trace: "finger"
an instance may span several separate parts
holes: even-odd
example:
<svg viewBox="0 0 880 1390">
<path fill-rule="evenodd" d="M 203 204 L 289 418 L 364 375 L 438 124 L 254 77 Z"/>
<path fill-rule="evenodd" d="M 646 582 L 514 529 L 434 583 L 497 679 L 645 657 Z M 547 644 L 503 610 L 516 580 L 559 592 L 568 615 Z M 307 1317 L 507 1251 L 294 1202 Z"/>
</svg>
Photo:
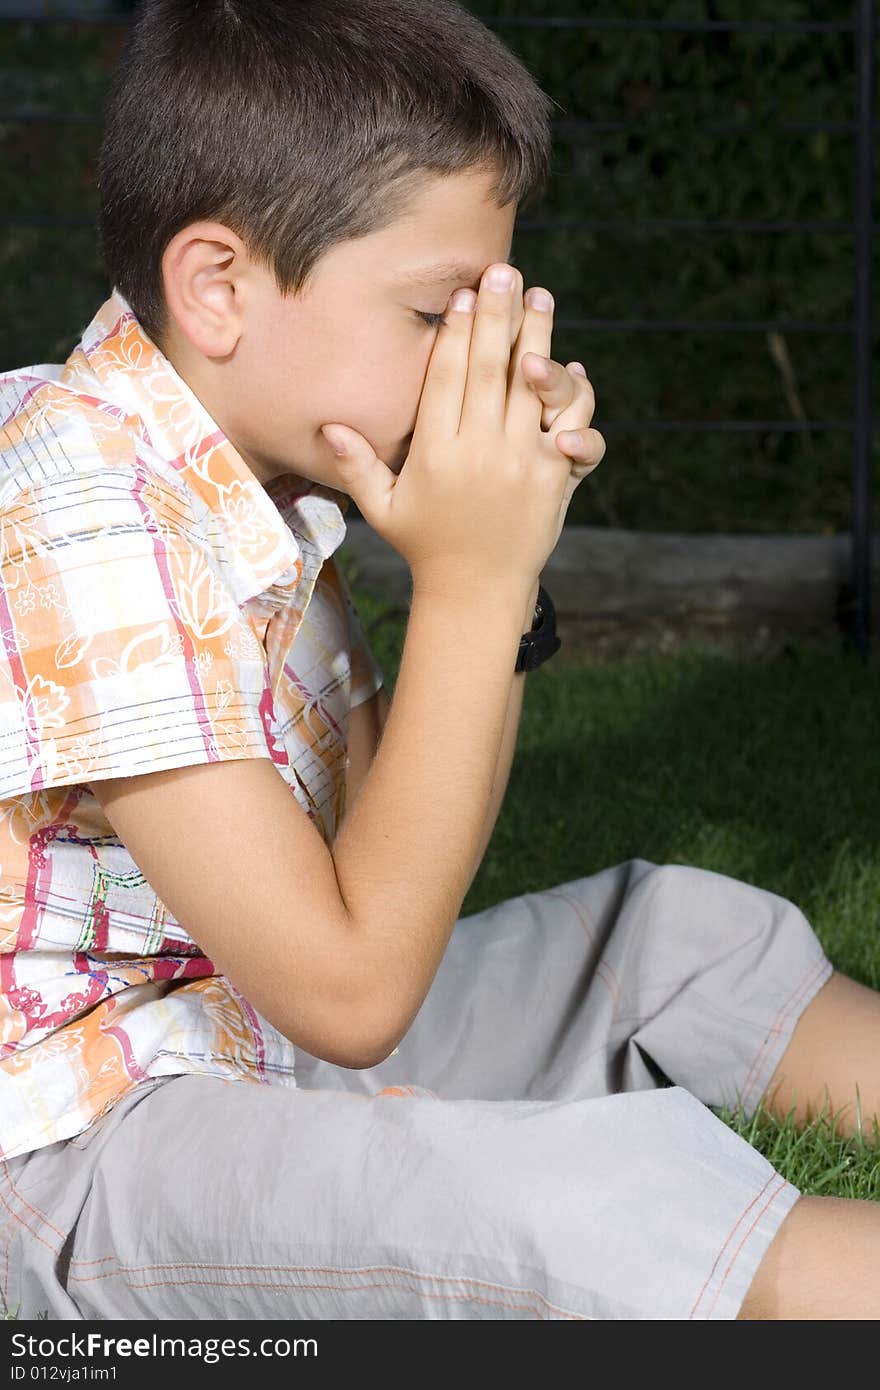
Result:
<svg viewBox="0 0 880 1390">
<path fill-rule="evenodd" d="M 555 406 L 561 409 L 566 408 L 575 397 L 578 383 L 582 379 L 554 360 L 543 357 L 533 351 L 528 351 L 522 356 L 521 365 L 523 375 L 546 406 Z"/>
<path fill-rule="evenodd" d="M 555 441 L 557 447 L 576 464 L 582 466 L 590 471 L 600 463 L 606 452 L 606 441 L 600 432 L 594 429 L 586 429 L 581 431 L 564 430 L 556 434 Z"/>
<path fill-rule="evenodd" d="M 447 305 L 444 323 L 440 327 L 435 338 L 420 398 L 411 449 L 416 454 L 422 441 L 453 437 L 458 433 L 470 353 L 476 296 L 472 291 L 461 289 L 452 294 Z"/>
<path fill-rule="evenodd" d="M 576 394 L 573 402 L 562 410 L 545 408 L 542 413 L 542 426 L 546 428 L 553 442 L 560 434 L 587 430 L 595 414 L 596 402 L 594 390 L 588 378 L 571 373 L 570 378 L 573 383 Z M 570 363 L 567 371 L 574 365 Z"/>
<path fill-rule="evenodd" d="M 584 425 L 588 425 L 595 403 L 591 387 L 586 377 L 586 373 L 580 363 L 570 363 L 565 367 L 556 361 L 540 358 L 535 353 L 527 353 L 523 359 L 523 373 L 543 405 L 541 424 L 543 430 L 548 430 L 560 414 L 578 400 L 582 402 L 581 415 Z"/>
<path fill-rule="evenodd" d="M 524 311 L 521 327 L 511 357 L 508 389 L 506 427 L 513 434 L 527 430 L 532 423 L 540 428 L 541 398 L 534 390 L 527 376 L 523 374 L 522 362 L 525 355 L 541 358 L 549 357 L 552 334 L 554 306 L 552 296 L 543 288 L 531 287 L 523 301 Z M 547 300 L 548 307 L 542 307 L 541 296 Z"/>
<path fill-rule="evenodd" d="M 459 433 L 475 433 L 483 427 L 498 433 L 504 428 L 510 348 L 510 328 L 514 296 L 521 297 L 522 278 L 519 272 L 505 263 L 495 263 L 487 268 L 481 279 L 471 340 Z M 510 272 L 509 287 L 494 284 L 494 272 Z"/>
</svg>

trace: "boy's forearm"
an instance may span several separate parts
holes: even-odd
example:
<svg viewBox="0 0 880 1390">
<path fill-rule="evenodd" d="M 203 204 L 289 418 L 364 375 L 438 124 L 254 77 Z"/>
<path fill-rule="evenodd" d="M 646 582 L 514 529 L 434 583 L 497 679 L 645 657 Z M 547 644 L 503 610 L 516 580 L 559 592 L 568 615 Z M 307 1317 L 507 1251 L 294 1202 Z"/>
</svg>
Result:
<svg viewBox="0 0 880 1390">
<path fill-rule="evenodd" d="M 514 680 L 522 684 L 513 667 L 524 614 L 536 587 L 523 588 L 514 578 L 485 583 L 480 590 L 480 622 L 462 621 L 462 613 L 473 609 L 473 591 L 425 591 L 415 584 L 394 698 L 376 756 L 355 803 L 333 845 L 333 855 L 340 891 L 352 924 L 353 960 L 361 975 L 364 1000 L 375 999 L 375 1045 L 390 1051 L 412 1022 L 435 975 L 473 875 L 472 870 L 485 837 L 492 799 L 503 794 L 498 775 Z"/>
<path fill-rule="evenodd" d="M 489 844 L 499 816 L 509 781 L 517 740 L 524 698 L 526 672 L 514 673 L 508 701 L 505 724 L 488 811 L 476 856 L 468 883 L 468 892 L 479 869 Z M 531 628 L 539 587 L 536 582 L 524 619 L 522 631 L 526 632 Z"/>
<path fill-rule="evenodd" d="M 481 865 L 499 817 L 508 785 L 516 746 L 523 705 L 525 685 L 525 672 L 514 674 L 508 701 L 503 736 L 489 806 L 478 849 L 467 885 L 467 894 Z M 384 685 L 379 690 L 377 711 L 373 721 L 364 737 L 365 748 L 352 749 L 353 724 L 350 729 L 350 753 L 357 753 L 358 765 L 356 772 L 350 766 L 345 809 L 336 830 L 337 839 L 350 814 L 376 753 L 391 702 L 391 697 Z M 528 631 L 532 623 L 539 585 L 537 581 L 523 620 L 523 632 Z"/>
</svg>

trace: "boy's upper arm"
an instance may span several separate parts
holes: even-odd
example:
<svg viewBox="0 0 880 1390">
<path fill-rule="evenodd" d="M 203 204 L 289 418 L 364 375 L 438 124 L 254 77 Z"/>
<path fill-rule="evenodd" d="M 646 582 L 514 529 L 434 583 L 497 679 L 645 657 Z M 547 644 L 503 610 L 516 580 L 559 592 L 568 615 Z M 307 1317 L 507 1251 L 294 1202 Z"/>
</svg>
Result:
<svg viewBox="0 0 880 1390">
<path fill-rule="evenodd" d="M 93 782 L 91 789 L 119 837 L 157 895 L 213 963 L 267 1020 L 295 1044 L 332 1063 L 355 1068 L 374 1064 L 385 1026 L 377 991 L 367 989 L 356 955 L 356 942 L 327 845 L 274 766 L 267 759 L 243 758 Z"/>
</svg>

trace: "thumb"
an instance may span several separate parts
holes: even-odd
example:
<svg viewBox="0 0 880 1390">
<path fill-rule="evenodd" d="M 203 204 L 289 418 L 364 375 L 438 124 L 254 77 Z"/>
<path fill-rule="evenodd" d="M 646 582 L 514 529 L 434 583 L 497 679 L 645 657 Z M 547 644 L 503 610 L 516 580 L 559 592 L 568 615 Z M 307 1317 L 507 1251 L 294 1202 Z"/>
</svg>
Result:
<svg viewBox="0 0 880 1390">
<path fill-rule="evenodd" d="M 383 514 L 387 506 L 388 497 L 396 481 L 396 476 L 378 456 L 365 438 L 350 427 L 338 424 L 321 426 L 321 431 L 337 458 L 337 468 L 341 479 L 365 520 L 376 529 L 380 529 Z"/>
</svg>

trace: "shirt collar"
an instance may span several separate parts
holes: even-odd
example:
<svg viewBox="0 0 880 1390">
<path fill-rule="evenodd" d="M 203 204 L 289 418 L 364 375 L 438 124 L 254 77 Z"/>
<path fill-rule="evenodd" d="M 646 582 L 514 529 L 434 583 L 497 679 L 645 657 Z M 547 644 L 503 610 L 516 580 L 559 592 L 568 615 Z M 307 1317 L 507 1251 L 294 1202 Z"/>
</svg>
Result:
<svg viewBox="0 0 880 1390">
<path fill-rule="evenodd" d="M 261 594 L 274 607 L 302 596 L 304 610 L 319 568 L 344 540 L 349 496 L 339 491 L 293 474 L 274 479 L 264 487 L 181 376 L 144 331 L 125 298 L 115 289 L 92 320 L 67 364 L 68 376 L 82 377 L 85 365 L 100 384 L 100 397 L 126 412 L 126 423 L 174 469 L 215 515 L 228 543 L 232 567 L 232 586 L 238 603 Z"/>
</svg>

